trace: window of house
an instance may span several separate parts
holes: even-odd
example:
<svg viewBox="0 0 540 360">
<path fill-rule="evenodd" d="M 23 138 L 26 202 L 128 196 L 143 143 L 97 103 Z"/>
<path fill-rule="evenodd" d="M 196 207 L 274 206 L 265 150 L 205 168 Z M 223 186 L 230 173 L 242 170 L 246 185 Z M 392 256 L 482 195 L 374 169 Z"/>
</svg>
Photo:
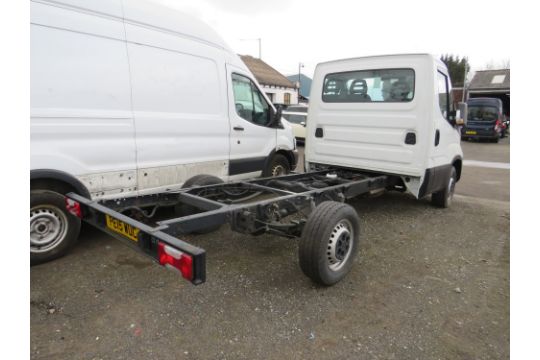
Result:
<svg viewBox="0 0 540 360">
<path fill-rule="evenodd" d="M 284 102 L 287 106 L 288 105 L 291 103 L 291 94 L 289 93 L 285 93 L 284 96 Z"/>
<path fill-rule="evenodd" d="M 236 111 L 239 116 L 246 120 L 256 124 L 264 126 L 268 124 L 270 119 L 270 108 L 264 97 L 253 82 L 248 78 L 244 76 L 236 74 L 232 74 L 232 82 Z"/>
</svg>

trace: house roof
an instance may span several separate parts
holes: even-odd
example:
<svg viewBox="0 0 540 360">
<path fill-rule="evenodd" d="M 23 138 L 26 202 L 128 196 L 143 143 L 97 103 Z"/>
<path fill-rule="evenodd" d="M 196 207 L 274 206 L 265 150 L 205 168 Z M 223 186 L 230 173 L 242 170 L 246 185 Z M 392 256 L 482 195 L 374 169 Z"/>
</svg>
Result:
<svg viewBox="0 0 540 360">
<path fill-rule="evenodd" d="M 477 71 L 474 76 L 469 86 L 469 91 L 480 90 L 510 90 L 510 69 L 501 69 L 499 70 L 491 70 Z"/>
<path fill-rule="evenodd" d="M 261 85 L 277 86 L 291 88 L 295 88 L 295 85 L 283 75 L 266 63 L 260 59 L 247 55 L 240 55 L 240 57 L 245 64 L 253 74 L 257 80 Z"/>
</svg>

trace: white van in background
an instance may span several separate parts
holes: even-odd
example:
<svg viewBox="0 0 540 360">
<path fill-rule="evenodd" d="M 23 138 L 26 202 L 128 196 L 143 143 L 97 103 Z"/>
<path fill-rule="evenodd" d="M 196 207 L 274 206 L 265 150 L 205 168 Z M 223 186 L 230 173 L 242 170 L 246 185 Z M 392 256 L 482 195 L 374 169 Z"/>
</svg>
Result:
<svg viewBox="0 0 540 360">
<path fill-rule="evenodd" d="M 110 198 L 140 195 L 179 188 L 189 179 L 198 174 L 213 175 L 225 181 L 287 173 L 297 165 L 296 145 L 290 124 L 281 122 L 280 111 L 273 107 L 246 66 L 212 29 L 200 22 L 161 5 L 139 0 L 31 0 L 31 186 L 30 227 L 31 259 L 33 263 L 50 260 L 65 253 L 78 237 L 80 221 L 66 212 L 63 193 L 76 192 L 89 198 Z"/>
</svg>

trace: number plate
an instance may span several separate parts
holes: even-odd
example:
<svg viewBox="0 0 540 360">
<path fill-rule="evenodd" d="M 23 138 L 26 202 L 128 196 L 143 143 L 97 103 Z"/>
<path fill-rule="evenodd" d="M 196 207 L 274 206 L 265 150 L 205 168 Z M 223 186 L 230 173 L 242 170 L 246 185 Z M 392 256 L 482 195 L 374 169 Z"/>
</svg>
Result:
<svg viewBox="0 0 540 360">
<path fill-rule="evenodd" d="M 127 238 L 133 241 L 137 242 L 138 238 L 137 236 L 140 230 L 132 226 L 114 218 L 106 214 L 106 226 L 111 230 L 122 235 Z"/>
<path fill-rule="evenodd" d="M 475 135 L 478 133 L 475 131 L 466 131 L 466 134 L 469 135 Z"/>
</svg>

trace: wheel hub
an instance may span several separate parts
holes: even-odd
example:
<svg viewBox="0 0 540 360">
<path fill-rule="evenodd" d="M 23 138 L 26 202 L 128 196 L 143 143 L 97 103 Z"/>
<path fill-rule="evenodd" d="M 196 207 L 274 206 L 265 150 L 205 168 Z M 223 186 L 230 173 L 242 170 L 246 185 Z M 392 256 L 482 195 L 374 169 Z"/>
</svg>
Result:
<svg viewBox="0 0 540 360">
<path fill-rule="evenodd" d="M 353 232 L 351 223 L 346 220 L 341 220 L 334 228 L 328 240 L 327 249 L 327 260 L 330 269 L 334 271 L 341 269 L 346 262 L 352 250 Z"/>
<path fill-rule="evenodd" d="M 37 252 L 49 250 L 57 245 L 62 241 L 65 236 L 67 231 L 67 218 L 57 207 L 43 205 L 32 208 L 30 212 L 30 239 L 31 251 Z"/>
<path fill-rule="evenodd" d="M 281 165 L 277 165 L 273 167 L 272 172 L 272 176 L 274 177 L 284 175 L 286 172 L 285 168 Z"/>
</svg>

